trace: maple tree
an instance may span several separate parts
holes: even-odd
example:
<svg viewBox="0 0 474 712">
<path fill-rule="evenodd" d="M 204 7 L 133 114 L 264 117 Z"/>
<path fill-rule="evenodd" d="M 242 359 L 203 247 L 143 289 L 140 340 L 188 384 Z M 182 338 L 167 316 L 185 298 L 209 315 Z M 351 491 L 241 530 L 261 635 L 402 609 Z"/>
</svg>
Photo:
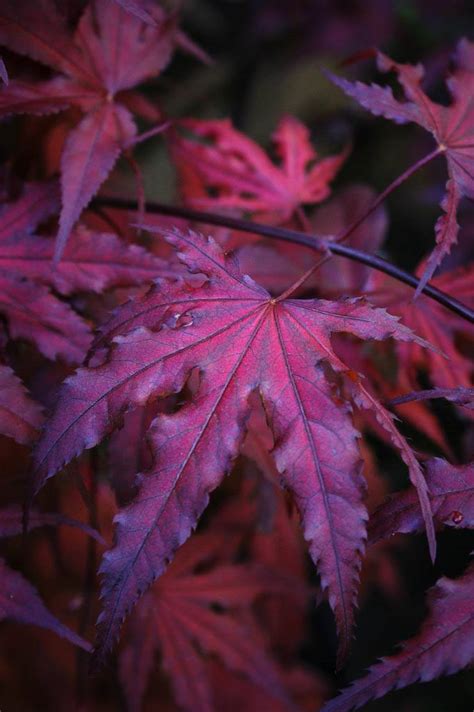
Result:
<svg viewBox="0 0 474 712">
<path fill-rule="evenodd" d="M 358 140 L 346 132 L 328 140 L 294 115 L 281 111 L 265 148 L 234 119 L 194 117 L 166 98 L 178 94 L 184 66 L 216 73 L 209 55 L 182 29 L 182 8 L 152 0 L 0 1 L 0 115 L 30 151 L 10 151 L 0 177 L 0 431 L 4 485 L 0 507 L 1 562 L 0 637 L 18 653 L 0 658 L 5 705 L 80 710 L 161 708 L 211 712 L 223 709 L 350 711 L 397 689 L 460 671 L 474 662 L 474 581 L 468 536 L 474 521 L 474 467 L 472 455 L 474 279 L 468 238 L 471 215 L 462 197 L 473 198 L 474 43 L 460 39 L 448 80 L 449 104 L 436 103 L 424 89 L 422 65 L 401 64 L 375 49 L 378 70 L 395 73 L 403 94 L 396 97 L 389 86 L 329 78 L 366 109 L 397 124 L 416 123 L 433 135 L 437 146 L 403 169 L 382 192 L 344 177 L 357 163 Z M 428 612 L 395 634 L 404 647 L 393 654 L 389 641 L 374 651 L 385 656 L 365 673 L 354 665 L 353 647 L 365 643 L 356 613 L 376 588 L 393 601 L 410 594 L 395 558 L 414 550 L 428 572 L 419 584 Z M 391 202 L 422 173 L 431 175 L 429 201 L 441 185 L 431 162 L 441 155 L 447 160 L 448 179 L 434 236 L 406 260 Z M 146 199 L 149 166 L 155 157 L 166 181 L 165 161 L 175 170 L 179 204 Z M 19 658 L 32 669 L 32 698 L 16 681 Z M 461 542 L 457 568 L 446 564 L 450 536 Z M 42 663 L 30 660 L 35 635 L 45 653 Z M 189 55 L 173 73 L 177 48 Z"/>
</svg>

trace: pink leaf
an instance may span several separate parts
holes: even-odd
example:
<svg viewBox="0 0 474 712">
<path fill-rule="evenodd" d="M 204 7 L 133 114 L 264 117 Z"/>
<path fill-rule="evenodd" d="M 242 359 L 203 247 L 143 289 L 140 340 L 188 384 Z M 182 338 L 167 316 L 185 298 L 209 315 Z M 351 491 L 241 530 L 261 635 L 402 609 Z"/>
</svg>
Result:
<svg viewBox="0 0 474 712">
<path fill-rule="evenodd" d="M 15 202 L 3 207 L 1 212 L 0 245 L 4 244 L 9 239 L 13 239 L 16 243 L 22 235 L 30 233 L 44 220 L 57 211 L 59 207 L 59 193 L 56 181 L 52 182 L 26 184 L 21 197 Z"/>
<path fill-rule="evenodd" d="M 180 283 L 157 285 L 148 295 L 126 305 L 118 312 L 104 337 L 113 339 L 106 362 L 94 368 L 84 368 L 66 382 L 60 402 L 37 449 L 34 488 L 37 492 L 48 478 L 85 449 L 93 447 L 120 424 L 124 413 L 156 395 L 164 396 L 181 390 L 193 368 L 200 369 L 200 384 L 194 399 L 172 415 L 157 415 L 148 437 L 154 456 L 154 467 L 139 478 L 140 490 L 136 499 L 117 516 L 116 546 L 106 554 L 102 565 L 104 609 L 99 622 L 100 656 L 111 647 L 121 623 L 137 599 L 162 572 L 178 547 L 188 538 L 210 495 L 237 456 L 250 406 L 249 398 L 254 389 L 259 389 L 275 439 L 275 461 L 283 482 L 292 494 L 301 514 L 304 534 L 335 613 L 341 640 L 341 656 L 347 652 L 353 623 L 353 608 L 365 535 L 365 514 L 357 439 L 348 407 L 334 397 L 336 372 L 353 383 L 351 370 L 333 353 L 331 334 L 342 331 L 367 339 L 418 339 L 393 317 L 361 300 L 275 300 L 249 278 L 242 275 L 214 242 L 195 234 L 185 235 L 177 232 L 165 234 L 190 272 Z M 333 375 L 329 381 L 325 366 Z"/>
<path fill-rule="evenodd" d="M 11 0 L 2 0 L 0 11 L 0 43 L 12 50 L 29 57 L 69 76 L 81 79 L 86 83 L 93 78 L 83 65 L 83 57 L 81 52 L 72 42 L 64 17 L 58 13 L 54 0 L 40 0 L 34 2 Z"/>
<path fill-rule="evenodd" d="M 407 641 L 400 652 L 390 657 L 384 658 L 370 669 L 366 676 L 356 681 L 338 696 L 323 707 L 322 712 L 348 712 L 355 708 L 360 708 L 372 699 L 381 697 L 391 690 L 403 688 L 418 681 L 426 682 L 442 675 L 454 674 L 474 661 L 474 569 L 472 565 L 464 576 L 456 580 L 441 578 L 429 593 L 430 613 L 417 636 Z"/>
<path fill-rule="evenodd" d="M 58 300 L 43 286 L 8 277 L 0 271 L 0 311 L 8 318 L 10 336 L 15 339 L 21 338 L 34 342 L 40 352 L 50 359 L 62 358 L 67 361 L 74 363 L 82 362 L 90 343 L 90 330 L 85 321 L 66 304 Z"/>
<path fill-rule="evenodd" d="M 218 120 L 208 121 L 189 119 L 182 122 L 183 127 L 192 132 L 194 139 L 175 137 L 172 142 L 172 151 L 181 179 L 181 188 L 185 198 L 200 206 L 219 208 L 233 208 L 266 216 L 272 220 L 284 221 L 292 217 L 300 205 L 322 202 L 330 193 L 329 183 L 334 178 L 347 156 L 347 150 L 336 156 L 320 159 L 310 142 L 308 129 L 295 118 L 287 116 L 281 120 L 273 136 L 277 152 L 281 160 L 281 165 L 275 165 L 259 145 L 234 128 L 228 120 Z"/>
<path fill-rule="evenodd" d="M 456 217 L 458 203 L 462 196 L 474 198 L 474 129 L 472 96 L 474 91 L 474 78 L 473 43 L 462 39 L 458 45 L 456 59 L 457 68 L 447 81 L 452 100 L 449 106 L 433 102 L 423 91 L 421 84 L 424 74 L 424 67 L 398 63 L 380 52 L 377 55 L 378 67 L 382 72 L 394 71 L 407 99 L 401 102 L 395 100 L 390 89 L 374 85 L 368 86 L 358 82 L 352 83 L 340 78 L 330 77 L 337 85 L 375 115 L 381 115 L 400 123 L 415 122 L 432 134 L 441 153 L 446 156 L 449 178 L 446 196 L 442 204 L 445 213 L 436 224 L 436 246 L 429 259 L 417 291 L 417 296 L 444 257 L 450 250 L 456 239 L 458 228 Z"/>
<path fill-rule="evenodd" d="M 431 558 L 434 562 L 436 555 L 436 539 L 427 484 L 420 464 L 416 458 L 413 451 L 406 440 L 397 429 L 394 424 L 394 416 L 383 407 L 362 384 L 358 383 L 354 395 L 355 401 L 359 407 L 372 410 L 380 426 L 388 433 L 393 444 L 397 449 L 408 468 L 410 479 L 416 489 L 426 529 Z"/>
<path fill-rule="evenodd" d="M 14 114 L 25 114 L 44 115 L 63 111 L 73 104 L 80 105 L 91 101 L 91 92 L 69 80 L 57 77 L 48 81 L 32 83 L 17 81 L 11 82 L 8 87 L 0 91 L 0 117 L 4 118 Z"/>
<path fill-rule="evenodd" d="M 376 304 L 390 304 L 390 311 L 400 316 L 405 324 L 418 334 L 428 340 L 437 350 L 429 350 L 422 348 L 415 342 L 407 342 L 396 344 L 400 366 L 409 381 L 413 381 L 413 374 L 420 370 L 426 371 L 435 386 L 442 388 L 470 387 L 472 382 L 473 362 L 460 349 L 456 338 L 456 334 L 474 335 L 473 326 L 421 294 L 413 303 L 413 292 L 394 280 L 372 276 L 368 297 Z M 469 305 L 474 305 L 474 271 L 471 265 L 446 272 L 434 279 L 433 284 L 439 289 L 447 293 L 456 294 L 456 298 Z M 424 265 L 420 265 L 416 273 L 422 272 Z"/>
<path fill-rule="evenodd" d="M 131 116 L 126 108 L 107 102 L 85 117 L 74 131 L 68 137 L 61 159 L 61 181 L 63 206 L 60 218 L 60 228 L 58 233 L 55 260 L 61 259 L 70 231 L 83 210 L 97 191 L 113 167 L 121 151 L 122 146 L 134 136 L 136 129 Z"/>
<path fill-rule="evenodd" d="M 129 623 L 125 647 L 120 657 L 121 679 L 132 710 L 139 710 L 156 649 L 161 649 L 163 664 L 170 676 L 177 700 L 187 710 L 212 710 L 212 690 L 202 653 L 208 653 L 222 661 L 225 666 L 242 674 L 268 693 L 275 700 L 288 702 L 277 668 L 247 620 L 252 615 L 249 607 L 259 597 L 284 589 L 288 597 L 298 596 L 275 571 L 246 564 L 214 565 L 210 572 L 195 572 L 196 567 L 205 560 L 206 555 L 213 557 L 216 541 L 197 535 L 186 544 L 166 573 L 140 603 Z M 245 612 L 245 616 L 238 616 L 239 609 Z"/>
<path fill-rule="evenodd" d="M 441 205 L 445 213 L 438 218 L 435 227 L 436 245 L 426 262 L 424 270 L 416 290 L 414 298 L 417 298 L 427 283 L 431 279 L 433 275 L 445 256 L 450 252 L 451 248 L 456 241 L 459 228 L 457 221 L 457 210 L 461 196 L 460 190 L 453 179 L 449 179 L 446 187 L 447 191 Z"/>
<path fill-rule="evenodd" d="M 112 287 L 137 285 L 149 282 L 159 277 L 171 277 L 178 274 L 176 268 L 137 245 L 128 245 L 112 234 L 95 232 L 79 226 L 71 235 L 60 262 L 53 265 L 54 243 L 51 239 L 38 236 L 25 236 L 0 244 L 0 267 L 35 281 L 51 286 L 60 293 L 66 295 L 79 291 L 93 291 L 99 293 Z"/>
<path fill-rule="evenodd" d="M 90 72 L 96 75 L 98 83 L 113 95 L 122 90 L 129 89 L 141 82 L 159 74 L 169 62 L 177 41 L 177 15 L 167 15 L 159 5 L 148 3 L 149 16 L 153 18 L 154 22 L 145 24 L 140 18 L 128 12 L 113 0 L 96 0 L 87 7 L 79 24 L 76 36 L 76 43 L 83 48 L 84 62 Z"/>
</svg>

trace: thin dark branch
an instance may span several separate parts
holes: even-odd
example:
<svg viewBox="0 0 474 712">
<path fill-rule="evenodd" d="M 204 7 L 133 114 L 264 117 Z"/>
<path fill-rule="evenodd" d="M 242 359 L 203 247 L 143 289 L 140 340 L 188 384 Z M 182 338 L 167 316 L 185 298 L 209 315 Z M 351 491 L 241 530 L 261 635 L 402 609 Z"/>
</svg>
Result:
<svg viewBox="0 0 474 712">
<path fill-rule="evenodd" d="M 187 207 L 172 205 L 167 205 L 151 201 L 146 203 L 146 211 L 153 214 L 158 214 L 182 218 L 211 225 L 222 226 L 241 231 L 260 235 L 274 239 L 302 245 L 319 252 L 330 253 L 338 255 L 378 270 L 415 289 L 420 282 L 416 277 L 382 258 L 352 247 L 329 240 L 325 236 L 311 235 L 295 230 L 263 224 L 238 218 L 195 210 Z M 430 284 L 426 284 L 423 290 L 424 294 L 470 322 L 474 324 L 474 311 L 453 297 L 443 292 Z M 93 205 L 136 211 L 138 206 L 136 201 L 114 197 L 99 197 L 94 199 Z"/>
</svg>

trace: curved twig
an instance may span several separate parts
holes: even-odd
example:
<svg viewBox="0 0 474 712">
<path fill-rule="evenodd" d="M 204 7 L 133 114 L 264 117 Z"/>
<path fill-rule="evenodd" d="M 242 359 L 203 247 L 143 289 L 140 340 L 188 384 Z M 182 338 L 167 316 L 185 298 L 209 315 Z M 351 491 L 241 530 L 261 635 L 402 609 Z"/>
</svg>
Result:
<svg viewBox="0 0 474 712">
<path fill-rule="evenodd" d="M 331 241 L 325 237 L 316 235 L 311 235 L 292 229 L 268 225 L 238 218 L 196 210 L 187 207 L 163 204 L 147 200 L 146 211 L 150 213 L 178 217 L 211 225 L 221 226 L 305 246 L 319 252 L 330 253 L 361 263 L 378 270 L 415 289 L 418 287 L 420 280 L 411 274 L 382 258 L 344 244 Z M 423 289 L 423 293 L 471 323 L 474 323 L 474 310 L 451 296 L 428 283 Z M 114 197 L 98 197 L 93 200 L 93 205 L 136 211 L 138 207 L 136 201 Z"/>
</svg>

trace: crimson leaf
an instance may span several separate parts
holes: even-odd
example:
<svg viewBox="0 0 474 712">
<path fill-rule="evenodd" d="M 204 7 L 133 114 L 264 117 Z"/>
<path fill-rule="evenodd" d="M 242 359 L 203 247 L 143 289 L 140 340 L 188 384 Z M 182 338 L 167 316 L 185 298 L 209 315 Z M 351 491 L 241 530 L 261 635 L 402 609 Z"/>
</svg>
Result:
<svg viewBox="0 0 474 712">
<path fill-rule="evenodd" d="M 474 197 L 474 136 L 473 132 L 474 90 L 474 44 L 464 39 L 459 42 L 456 55 L 457 68 L 447 82 L 453 101 L 448 107 L 434 102 L 426 95 L 421 86 L 424 73 L 422 65 L 399 64 L 379 51 L 377 55 L 378 68 L 382 71 L 395 71 L 407 101 L 401 102 L 395 99 L 390 88 L 373 84 L 369 86 L 359 82 L 354 83 L 331 75 L 332 80 L 346 93 L 375 115 L 381 115 L 398 123 L 414 122 L 431 132 L 437 143 L 440 151 L 446 156 L 449 179 L 446 186 L 446 194 L 441 205 L 444 213 L 438 220 L 435 227 L 436 245 L 426 264 L 417 292 L 419 294 L 437 267 L 456 241 L 459 227 L 457 223 L 457 209 L 461 196 Z"/>
<path fill-rule="evenodd" d="M 381 697 L 391 690 L 405 687 L 419 680 L 425 682 L 445 674 L 452 674 L 470 664 L 474 659 L 474 567 L 471 566 L 464 576 L 456 580 L 441 578 L 429 592 L 430 614 L 424 623 L 418 635 L 405 643 L 402 651 L 395 655 L 383 659 L 371 668 L 365 677 L 355 682 L 337 697 L 324 706 L 322 712 L 344 712 L 361 707 L 371 699 Z"/>
<path fill-rule="evenodd" d="M 150 429 L 149 438 L 155 461 L 152 470 L 139 478 L 140 491 L 136 499 L 117 516 L 116 546 L 106 554 L 102 565 L 104 609 L 100 617 L 98 647 L 102 656 L 112 645 L 122 621 L 139 597 L 162 572 L 178 547 L 187 539 L 208 501 L 210 491 L 217 486 L 237 454 L 250 408 L 249 396 L 259 389 L 276 442 L 274 456 L 284 484 L 291 492 L 300 511 L 304 534 L 333 608 L 341 640 L 341 657 L 347 653 L 353 622 L 353 608 L 365 535 L 364 489 L 355 431 L 347 404 L 335 397 L 337 377 L 347 381 L 358 404 L 374 410 L 403 456 L 420 497 L 433 553 L 435 541 L 426 486 L 419 464 L 389 414 L 331 348 L 331 335 L 343 331 L 365 339 L 397 338 L 425 343 L 383 310 L 372 307 L 364 299 L 318 300 L 273 299 L 266 291 L 240 272 L 212 239 L 175 232 L 165 234 L 190 272 L 183 280 L 154 287 L 146 297 L 126 304 L 114 317 L 103 335 L 113 341 L 107 361 L 99 366 L 81 369 L 66 381 L 58 406 L 36 451 L 33 488 L 36 493 L 46 480 L 73 458 L 102 440 L 119 423 L 126 410 L 145 403 L 151 395 L 165 395 L 182 390 L 192 369 L 200 368 L 200 385 L 193 401 L 173 415 L 159 414 Z"/>
</svg>

